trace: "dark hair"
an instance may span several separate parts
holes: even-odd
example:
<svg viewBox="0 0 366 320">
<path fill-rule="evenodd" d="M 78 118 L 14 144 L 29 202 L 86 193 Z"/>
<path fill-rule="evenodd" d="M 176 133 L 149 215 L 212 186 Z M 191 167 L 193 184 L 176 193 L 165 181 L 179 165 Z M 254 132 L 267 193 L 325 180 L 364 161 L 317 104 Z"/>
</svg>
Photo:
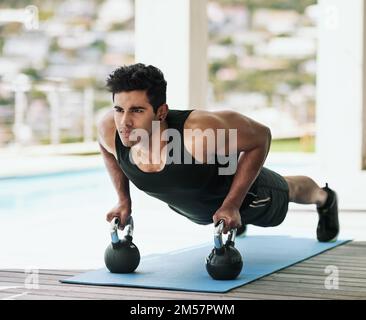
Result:
<svg viewBox="0 0 366 320">
<path fill-rule="evenodd" d="M 147 66 L 141 63 L 119 67 L 110 74 L 107 79 L 107 88 L 113 95 L 113 100 L 116 93 L 133 91 L 134 90 L 145 90 L 150 104 L 154 107 L 153 108 L 155 113 L 160 105 L 166 103 L 166 91 L 167 83 L 162 72 L 157 68 L 151 65 Z"/>
</svg>

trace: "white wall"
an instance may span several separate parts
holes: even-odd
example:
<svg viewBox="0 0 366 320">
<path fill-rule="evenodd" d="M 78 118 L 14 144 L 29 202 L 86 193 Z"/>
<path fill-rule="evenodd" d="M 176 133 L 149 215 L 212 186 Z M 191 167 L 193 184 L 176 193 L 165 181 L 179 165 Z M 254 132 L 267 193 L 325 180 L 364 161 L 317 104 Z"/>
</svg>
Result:
<svg viewBox="0 0 366 320">
<path fill-rule="evenodd" d="M 206 53 L 207 49 L 207 25 L 206 0 L 135 0 L 135 44 L 136 48 L 135 61 L 153 65 L 161 69 L 168 83 L 167 100 L 169 107 L 173 109 L 186 109 L 204 107 L 206 103 L 207 65 Z"/>
<path fill-rule="evenodd" d="M 344 208 L 366 208 L 366 171 L 362 170 L 362 130 L 364 125 L 362 114 L 364 99 L 364 89 L 365 85 L 364 68 L 365 59 L 364 46 L 364 0 L 358 0 L 346 1 L 342 0 L 319 0 L 320 7 L 317 76 L 317 138 L 316 147 L 320 162 L 321 169 L 330 186 L 338 191 L 340 206 Z"/>
</svg>

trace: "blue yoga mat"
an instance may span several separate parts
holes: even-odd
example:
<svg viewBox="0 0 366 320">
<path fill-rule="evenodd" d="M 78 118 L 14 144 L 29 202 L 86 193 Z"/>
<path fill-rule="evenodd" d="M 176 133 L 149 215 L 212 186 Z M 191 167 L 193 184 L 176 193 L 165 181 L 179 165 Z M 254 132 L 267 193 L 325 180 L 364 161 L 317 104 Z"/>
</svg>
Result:
<svg viewBox="0 0 366 320">
<path fill-rule="evenodd" d="M 205 259 L 213 247 L 211 243 L 163 254 L 142 257 L 140 264 L 134 273 L 128 274 L 112 274 L 105 268 L 80 274 L 60 281 L 64 283 L 94 285 L 135 287 L 204 292 L 225 292 L 253 281 L 337 246 L 350 240 L 341 240 L 331 243 L 319 243 L 316 239 L 297 238 L 286 236 L 251 236 L 244 238 L 236 238 L 235 247 L 241 252 L 244 263 L 243 269 L 239 277 L 234 280 L 214 280 L 208 274 L 205 267 Z"/>
</svg>

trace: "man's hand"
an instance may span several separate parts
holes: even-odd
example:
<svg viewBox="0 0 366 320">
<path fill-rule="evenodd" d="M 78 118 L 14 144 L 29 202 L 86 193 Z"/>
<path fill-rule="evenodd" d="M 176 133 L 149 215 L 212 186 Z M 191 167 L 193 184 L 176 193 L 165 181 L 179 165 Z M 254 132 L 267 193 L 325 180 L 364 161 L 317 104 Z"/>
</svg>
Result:
<svg viewBox="0 0 366 320">
<path fill-rule="evenodd" d="M 228 205 L 223 205 L 217 210 L 213 216 L 213 221 L 215 226 L 217 224 L 216 223 L 222 219 L 225 221 L 223 231 L 224 235 L 225 234 L 231 229 L 240 227 L 242 223 L 241 222 L 241 218 L 239 210 L 237 207 Z"/>
<path fill-rule="evenodd" d="M 108 212 L 106 216 L 106 221 L 111 222 L 114 217 L 116 217 L 120 220 L 119 229 L 123 230 L 126 224 L 128 218 L 131 214 L 131 202 L 129 201 L 122 201 L 124 202 L 119 202 L 113 209 Z"/>
</svg>

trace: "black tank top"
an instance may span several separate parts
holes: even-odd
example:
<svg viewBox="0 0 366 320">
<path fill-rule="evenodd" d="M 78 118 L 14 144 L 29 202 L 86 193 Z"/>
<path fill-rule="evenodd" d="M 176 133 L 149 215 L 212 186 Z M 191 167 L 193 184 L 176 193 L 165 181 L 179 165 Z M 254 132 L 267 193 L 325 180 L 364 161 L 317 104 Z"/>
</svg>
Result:
<svg viewBox="0 0 366 320">
<path fill-rule="evenodd" d="M 218 168 L 227 166 L 218 163 L 216 156 L 214 164 L 201 164 L 192 157 L 185 147 L 183 139 L 184 138 L 183 131 L 185 121 L 189 115 L 193 110 L 169 110 L 166 120 L 169 128 L 173 128 L 179 131 L 181 139 L 181 164 L 169 163 L 159 172 L 145 172 L 138 168 L 136 164 L 130 161 L 129 156 L 130 148 L 124 146 L 121 141 L 117 131 L 115 139 L 117 157 L 120 167 L 131 182 L 139 189 L 150 195 L 167 203 L 170 208 L 194 222 L 200 224 L 208 224 L 212 223 L 212 216 L 221 205 L 225 198 L 230 188 L 234 174 L 230 175 L 218 175 Z M 184 157 L 192 159 L 191 164 L 183 163 Z"/>
</svg>

